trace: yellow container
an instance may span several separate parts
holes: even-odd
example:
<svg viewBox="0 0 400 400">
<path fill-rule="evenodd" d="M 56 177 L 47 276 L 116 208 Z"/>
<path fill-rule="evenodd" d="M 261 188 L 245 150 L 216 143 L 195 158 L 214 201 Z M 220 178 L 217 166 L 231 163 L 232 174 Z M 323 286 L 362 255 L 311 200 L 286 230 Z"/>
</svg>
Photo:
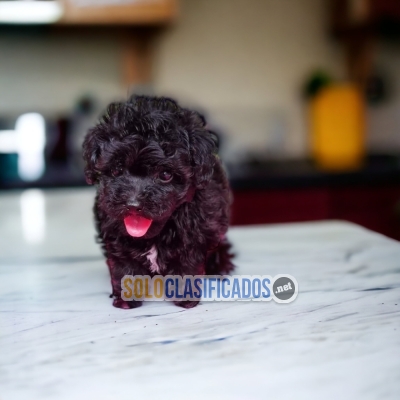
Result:
<svg viewBox="0 0 400 400">
<path fill-rule="evenodd" d="M 363 96 L 359 89 L 354 85 L 350 84 L 334 84 L 322 89 L 311 101 L 310 107 L 311 121 L 311 138 L 313 155 L 317 163 L 321 168 L 335 170 L 356 169 L 362 166 L 363 161 L 365 154 L 365 105 Z"/>
</svg>

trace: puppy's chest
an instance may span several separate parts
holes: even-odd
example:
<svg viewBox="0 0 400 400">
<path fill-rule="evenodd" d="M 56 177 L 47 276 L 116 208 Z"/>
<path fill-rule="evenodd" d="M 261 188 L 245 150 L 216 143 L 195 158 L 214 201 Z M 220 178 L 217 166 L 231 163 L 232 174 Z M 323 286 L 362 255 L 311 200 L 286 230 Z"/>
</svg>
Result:
<svg viewBox="0 0 400 400">
<path fill-rule="evenodd" d="M 156 245 L 152 245 L 152 247 L 146 252 L 141 255 L 146 258 L 148 263 L 147 267 L 151 273 L 155 274 L 159 274 L 163 275 L 167 273 L 172 273 L 174 268 L 170 269 L 175 265 L 180 264 L 179 259 L 179 252 L 175 252 L 173 257 L 169 257 L 164 253 L 160 254 L 160 251 Z"/>
<path fill-rule="evenodd" d="M 163 267 L 162 269 L 158 260 L 158 253 L 157 249 L 155 245 L 152 245 L 151 249 L 147 252 L 143 254 L 147 259 L 149 262 L 149 268 L 151 272 L 152 273 L 157 274 L 161 274 L 163 269 Z"/>
</svg>

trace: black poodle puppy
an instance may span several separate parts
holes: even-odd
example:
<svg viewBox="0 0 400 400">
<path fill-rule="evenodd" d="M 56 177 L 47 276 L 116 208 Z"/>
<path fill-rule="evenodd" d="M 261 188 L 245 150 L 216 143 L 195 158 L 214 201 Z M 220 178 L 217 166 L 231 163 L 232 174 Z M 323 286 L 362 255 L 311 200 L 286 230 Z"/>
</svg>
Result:
<svg viewBox="0 0 400 400">
<path fill-rule="evenodd" d="M 83 146 L 83 156 L 86 163 L 85 172 L 87 183 L 98 185 L 94 209 L 99 241 L 102 246 L 111 275 L 113 306 L 121 308 L 132 308 L 142 305 L 137 301 L 124 301 L 121 297 L 121 278 L 125 275 L 213 275 L 229 273 L 234 267 L 231 261 L 230 246 L 225 235 L 228 229 L 231 194 L 226 175 L 217 154 L 217 136 L 207 129 L 205 119 L 198 113 L 181 107 L 172 99 L 141 96 L 135 96 L 124 102 L 111 104 L 98 124 L 88 131 Z M 188 308 L 198 305 L 196 301 L 176 301 L 177 305 Z"/>
</svg>

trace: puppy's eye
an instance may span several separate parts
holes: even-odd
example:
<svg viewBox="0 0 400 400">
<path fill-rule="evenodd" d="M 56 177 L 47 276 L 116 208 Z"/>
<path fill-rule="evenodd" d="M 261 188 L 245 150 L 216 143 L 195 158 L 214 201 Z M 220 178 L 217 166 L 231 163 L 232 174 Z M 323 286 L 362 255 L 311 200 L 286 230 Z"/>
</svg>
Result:
<svg viewBox="0 0 400 400">
<path fill-rule="evenodd" d="M 118 166 L 114 167 L 111 171 L 111 173 L 113 177 L 117 177 L 121 175 L 123 171 L 122 167 L 121 166 Z"/>
<path fill-rule="evenodd" d="M 159 174 L 159 178 L 161 181 L 166 183 L 171 181 L 173 177 L 173 175 L 168 171 L 163 171 Z"/>
</svg>

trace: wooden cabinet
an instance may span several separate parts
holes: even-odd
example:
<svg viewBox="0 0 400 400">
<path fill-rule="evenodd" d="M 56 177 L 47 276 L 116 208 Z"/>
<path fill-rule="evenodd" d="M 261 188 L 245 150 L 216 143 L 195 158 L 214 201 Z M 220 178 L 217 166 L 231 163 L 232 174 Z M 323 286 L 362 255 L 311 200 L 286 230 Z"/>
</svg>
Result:
<svg viewBox="0 0 400 400">
<path fill-rule="evenodd" d="M 63 0 L 62 3 L 64 11 L 62 18 L 58 23 L 65 25 L 141 25 L 162 24 L 167 23 L 176 18 L 177 12 L 177 0 L 137 0 L 116 2 L 112 1 L 77 0 Z"/>
<path fill-rule="evenodd" d="M 232 224 L 237 225 L 270 223 L 310 221 L 332 219 L 337 219 L 350 221 L 393 238 L 400 239 L 400 185 L 387 185 L 389 186 L 316 188 L 306 188 L 234 191 L 234 200 L 232 212 Z"/>
<path fill-rule="evenodd" d="M 368 82 L 372 75 L 376 59 L 377 49 L 380 40 L 386 37 L 391 38 L 400 36 L 400 0 L 329 0 L 329 30 L 332 35 L 340 40 L 345 51 L 346 67 L 348 76 L 346 77 L 351 81 L 358 84 L 364 91 L 367 88 Z"/>
<path fill-rule="evenodd" d="M 154 40 L 162 28 L 175 21 L 178 13 L 178 0 L 65 0 L 41 2 L 16 0 L 17 1 L 0 2 L 0 26 L 6 29 L 15 25 L 22 29 L 26 26 L 40 25 L 43 33 L 54 35 L 58 33 L 72 32 L 84 35 L 89 32 L 106 31 L 118 38 L 121 42 L 121 72 L 123 83 L 129 87 L 133 85 L 148 85 L 152 83 L 152 76 Z"/>
</svg>

